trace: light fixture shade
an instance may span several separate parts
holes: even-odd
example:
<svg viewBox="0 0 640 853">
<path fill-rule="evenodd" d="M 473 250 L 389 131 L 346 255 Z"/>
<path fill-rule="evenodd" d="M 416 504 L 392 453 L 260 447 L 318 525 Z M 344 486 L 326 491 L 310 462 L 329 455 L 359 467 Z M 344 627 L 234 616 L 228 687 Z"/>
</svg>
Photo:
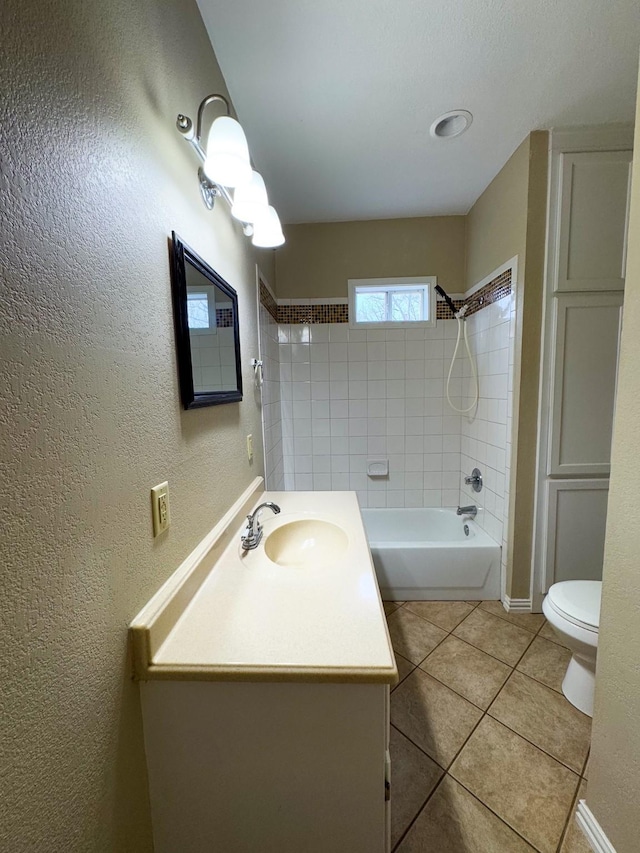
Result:
<svg viewBox="0 0 640 853">
<path fill-rule="evenodd" d="M 268 206 L 264 212 L 254 223 L 254 231 L 252 239 L 252 244 L 258 247 L 271 248 L 279 246 L 283 244 L 285 240 L 280 221 L 277 213 L 273 206 Z"/>
<path fill-rule="evenodd" d="M 234 188 L 250 182 L 252 175 L 252 171 L 250 163 L 248 145 L 243 129 L 236 120 L 228 116 L 223 116 L 215 119 L 209 132 L 204 167 L 205 175 L 213 182 L 224 186 Z"/>
<path fill-rule="evenodd" d="M 253 223 L 264 214 L 268 205 L 268 196 L 263 178 L 257 171 L 253 171 L 250 182 L 237 187 L 234 192 L 231 212 L 233 217 L 244 222 Z"/>
</svg>

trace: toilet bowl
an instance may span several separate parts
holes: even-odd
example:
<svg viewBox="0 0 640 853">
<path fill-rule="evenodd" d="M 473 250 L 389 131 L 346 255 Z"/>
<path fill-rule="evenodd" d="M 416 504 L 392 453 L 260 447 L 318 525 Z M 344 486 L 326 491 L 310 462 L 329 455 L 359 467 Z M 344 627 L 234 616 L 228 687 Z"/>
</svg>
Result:
<svg viewBox="0 0 640 853">
<path fill-rule="evenodd" d="M 563 681 L 562 688 L 563 693 L 570 703 L 587 715 L 593 716 L 593 708 L 595 681 L 595 672 L 598 638 L 602 581 L 565 581 L 552 585 L 543 602 L 543 612 L 549 623 L 573 654 Z"/>
</svg>

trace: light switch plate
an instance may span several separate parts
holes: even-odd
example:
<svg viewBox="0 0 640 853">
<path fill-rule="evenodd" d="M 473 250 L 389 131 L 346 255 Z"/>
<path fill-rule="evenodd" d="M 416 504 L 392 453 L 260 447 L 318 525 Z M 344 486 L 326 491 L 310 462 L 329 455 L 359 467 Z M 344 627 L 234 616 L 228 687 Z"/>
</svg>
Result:
<svg viewBox="0 0 640 853">
<path fill-rule="evenodd" d="M 248 434 L 246 439 L 247 447 L 247 456 L 249 461 L 251 462 L 253 458 L 253 439 L 252 434 Z"/>
<path fill-rule="evenodd" d="M 165 531 L 170 526 L 170 512 L 169 503 L 168 482 L 166 481 L 151 489 L 152 512 L 154 537 L 156 537 Z"/>
</svg>

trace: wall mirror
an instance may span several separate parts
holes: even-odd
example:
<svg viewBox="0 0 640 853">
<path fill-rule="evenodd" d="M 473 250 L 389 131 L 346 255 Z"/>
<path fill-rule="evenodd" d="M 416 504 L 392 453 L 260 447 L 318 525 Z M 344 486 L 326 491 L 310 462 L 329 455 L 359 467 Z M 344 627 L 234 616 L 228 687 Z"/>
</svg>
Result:
<svg viewBox="0 0 640 853">
<path fill-rule="evenodd" d="M 180 388 L 182 402 L 185 409 L 242 401 L 242 383 L 237 301 L 237 292 L 173 232 L 172 237 L 172 285 Z"/>
</svg>

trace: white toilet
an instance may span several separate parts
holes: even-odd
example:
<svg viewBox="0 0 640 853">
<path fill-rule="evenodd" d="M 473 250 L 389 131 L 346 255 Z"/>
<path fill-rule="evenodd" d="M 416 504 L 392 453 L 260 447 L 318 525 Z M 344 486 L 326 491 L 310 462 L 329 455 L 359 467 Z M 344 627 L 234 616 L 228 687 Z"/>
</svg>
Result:
<svg viewBox="0 0 640 853">
<path fill-rule="evenodd" d="M 593 717 L 593 708 L 601 597 L 602 581 L 577 580 L 560 582 L 552 585 L 543 602 L 543 611 L 547 620 L 573 655 L 563 681 L 562 690 L 568 701 L 585 714 Z"/>
</svg>

